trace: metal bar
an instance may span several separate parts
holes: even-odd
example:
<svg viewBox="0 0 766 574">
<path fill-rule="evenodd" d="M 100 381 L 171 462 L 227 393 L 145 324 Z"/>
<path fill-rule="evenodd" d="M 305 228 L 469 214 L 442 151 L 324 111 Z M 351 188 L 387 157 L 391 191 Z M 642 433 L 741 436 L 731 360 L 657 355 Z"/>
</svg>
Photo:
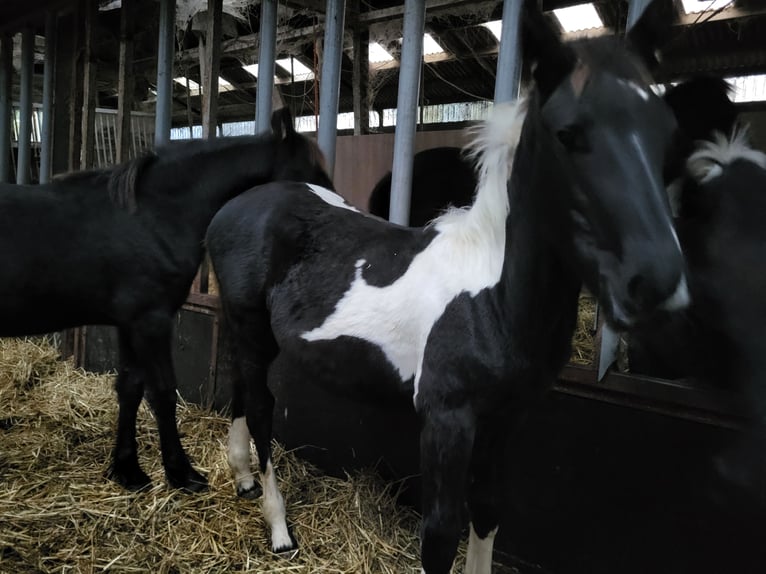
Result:
<svg viewBox="0 0 766 574">
<path fill-rule="evenodd" d="M 158 146 L 169 142 L 172 118 L 172 92 L 175 31 L 175 0 L 160 0 L 159 31 L 157 65 L 157 90 L 154 145 Z"/>
<path fill-rule="evenodd" d="M 223 0 L 207 0 L 207 27 L 204 40 L 206 48 L 205 53 L 205 73 L 202 79 L 202 127 L 204 139 L 214 139 L 216 135 L 218 102 L 220 58 L 220 47 L 222 32 L 222 10 Z"/>
<path fill-rule="evenodd" d="M 409 221 L 414 149 L 414 137 L 416 128 L 418 95 L 422 65 L 423 43 L 425 15 L 425 0 L 405 0 L 402 51 L 399 77 L 396 121 L 389 220 L 398 224 L 407 225 Z"/>
<path fill-rule="evenodd" d="M 317 142 L 323 153 L 330 177 L 333 176 L 335 161 L 338 105 L 340 86 L 340 68 L 342 56 L 345 9 L 345 0 L 327 0 L 327 5 L 320 86 L 319 122 Z"/>
<path fill-rule="evenodd" d="M 133 101 L 134 82 L 133 75 L 134 40 L 135 18 L 134 2 L 123 2 L 121 9 L 119 57 L 118 70 L 118 103 L 116 123 L 116 152 L 115 163 L 122 163 L 129 159 L 130 134 L 131 130 L 131 112 Z"/>
<path fill-rule="evenodd" d="M 11 97 L 13 45 L 12 38 L 9 34 L 3 34 L 0 40 L 0 183 L 10 182 L 11 144 Z"/>
<path fill-rule="evenodd" d="M 34 30 L 30 27 L 26 27 L 22 33 L 20 89 L 20 114 L 16 182 L 18 184 L 28 184 L 31 164 L 31 140 L 32 118 L 32 88 L 34 57 Z"/>
<path fill-rule="evenodd" d="M 258 61 L 258 76 L 256 96 L 256 106 L 255 133 L 264 133 L 270 131 L 270 118 L 271 114 L 276 45 L 277 19 L 276 0 L 262 0 L 260 30 L 259 35 L 260 39 Z"/>
<path fill-rule="evenodd" d="M 43 85 L 42 130 L 40 137 L 41 146 L 39 183 L 43 184 L 50 180 L 52 170 L 53 109 L 53 86 L 56 57 L 56 34 L 57 14 L 49 11 L 46 16 L 45 33 L 45 55 Z"/>
<path fill-rule="evenodd" d="M 521 57 L 520 28 L 521 9 L 523 0 L 504 0 L 501 33 L 501 41 L 499 49 L 494 99 L 496 104 L 504 102 L 514 101 L 518 98 L 522 63 Z"/>
</svg>

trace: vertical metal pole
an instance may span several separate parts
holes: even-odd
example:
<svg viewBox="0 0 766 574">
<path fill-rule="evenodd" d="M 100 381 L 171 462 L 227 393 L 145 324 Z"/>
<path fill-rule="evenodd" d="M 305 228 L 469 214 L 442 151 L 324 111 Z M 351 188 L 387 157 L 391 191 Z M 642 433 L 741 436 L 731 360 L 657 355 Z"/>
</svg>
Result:
<svg viewBox="0 0 766 574">
<path fill-rule="evenodd" d="M 333 175 L 335 162 L 338 106 L 340 85 L 340 71 L 342 55 L 345 9 L 345 0 L 327 0 L 327 6 L 325 22 L 325 32 L 323 48 L 323 57 L 320 81 L 320 104 L 318 134 L 318 144 L 323 153 L 330 177 Z"/>
<path fill-rule="evenodd" d="M 258 76 L 257 81 L 256 104 L 255 133 L 264 133 L 270 131 L 270 120 L 271 114 L 276 45 L 276 35 L 277 19 L 276 0 L 262 0 L 260 28 L 259 36 L 260 40 L 258 62 Z"/>
<path fill-rule="evenodd" d="M 629 4 L 626 27 L 626 30 L 630 30 L 636 23 L 644 12 L 647 7 L 653 0 L 630 0 Z"/>
<path fill-rule="evenodd" d="M 175 28 L 175 0 L 160 0 L 159 30 L 157 66 L 157 95 L 155 125 L 155 147 L 169 142 L 172 118 L 172 93 Z"/>
<path fill-rule="evenodd" d="M 13 44 L 12 37 L 8 34 L 3 34 L 0 38 L 0 183 L 6 183 L 10 181 L 11 144 L 11 97 Z"/>
<path fill-rule="evenodd" d="M 422 64 L 425 11 L 425 0 L 405 0 L 401 65 L 399 72 L 398 94 L 392 175 L 392 182 L 389 221 L 406 226 L 409 222 L 414 148 L 414 137 L 416 128 L 418 97 Z"/>
<path fill-rule="evenodd" d="M 501 33 L 501 41 L 499 50 L 494 99 L 496 103 L 513 101 L 518 98 L 522 63 L 521 56 L 520 33 L 520 25 L 521 11 L 523 0 L 504 0 Z"/>
<path fill-rule="evenodd" d="M 16 184 L 28 184 L 30 171 L 31 159 L 32 98 L 32 87 L 34 56 L 34 30 L 30 27 L 25 27 L 22 33 L 21 62 L 20 89 L 20 111 Z"/>
<path fill-rule="evenodd" d="M 56 56 L 56 31 L 57 13 L 52 11 L 46 14 L 45 35 L 45 53 L 43 85 L 42 120 L 40 168 L 39 183 L 43 184 L 48 182 L 51 176 L 52 156 L 53 112 L 53 87 Z"/>
</svg>

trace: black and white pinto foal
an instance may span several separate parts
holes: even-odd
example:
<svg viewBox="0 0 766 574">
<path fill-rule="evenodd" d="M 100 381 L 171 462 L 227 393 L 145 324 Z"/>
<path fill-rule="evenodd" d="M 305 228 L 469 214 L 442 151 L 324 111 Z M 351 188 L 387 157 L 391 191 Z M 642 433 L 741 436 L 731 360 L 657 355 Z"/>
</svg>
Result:
<svg viewBox="0 0 766 574">
<path fill-rule="evenodd" d="M 490 573 L 492 549 L 506 488 L 501 457 L 510 435 L 521 417 L 551 385 L 568 356 L 582 281 L 597 295 L 611 323 L 629 326 L 659 308 L 681 307 L 687 303 L 683 258 L 672 226 L 662 180 L 662 167 L 675 123 L 669 109 L 648 89 L 641 62 L 613 43 L 577 55 L 549 30 L 538 13 L 525 16 L 525 32 L 536 61 L 536 89 L 526 103 L 499 107 L 480 129 L 473 148 L 480 177 L 471 207 L 451 210 L 424 228 L 402 228 L 356 211 L 330 190 L 301 183 L 268 183 L 233 199 L 213 218 L 206 240 L 219 281 L 222 307 L 234 340 L 239 376 L 235 383 L 229 457 L 239 495 L 253 494 L 257 486 L 249 468 L 251 433 L 259 456 L 264 515 L 271 529 L 273 551 L 293 548 L 270 456 L 273 398 L 269 388 L 269 375 L 313 377 L 303 382 L 363 396 L 378 396 L 385 391 L 410 395 L 421 421 L 420 448 L 423 489 L 421 561 L 426 574 L 446 574 L 451 570 L 467 507 L 470 529 L 466 573 Z"/>
</svg>

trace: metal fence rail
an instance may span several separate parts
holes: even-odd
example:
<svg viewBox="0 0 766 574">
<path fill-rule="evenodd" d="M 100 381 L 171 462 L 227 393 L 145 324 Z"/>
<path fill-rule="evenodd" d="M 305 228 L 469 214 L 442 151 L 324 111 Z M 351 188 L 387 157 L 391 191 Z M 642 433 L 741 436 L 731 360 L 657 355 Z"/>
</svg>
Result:
<svg viewBox="0 0 766 574">
<path fill-rule="evenodd" d="M 112 109 L 97 108 L 95 122 L 95 167 L 102 168 L 116 164 L 117 111 Z M 133 159 L 153 147 L 154 139 L 154 114 L 139 112 L 131 112 L 131 131 L 129 151 L 129 159 Z M 34 104 L 32 114 L 31 147 L 32 148 L 30 181 L 39 182 L 41 132 L 42 124 L 42 104 Z M 18 141 L 20 122 L 20 111 L 18 103 L 14 103 L 12 109 L 11 120 L 11 144 L 14 162 L 12 161 L 14 180 L 16 175 L 16 159 L 18 152 Z"/>
</svg>

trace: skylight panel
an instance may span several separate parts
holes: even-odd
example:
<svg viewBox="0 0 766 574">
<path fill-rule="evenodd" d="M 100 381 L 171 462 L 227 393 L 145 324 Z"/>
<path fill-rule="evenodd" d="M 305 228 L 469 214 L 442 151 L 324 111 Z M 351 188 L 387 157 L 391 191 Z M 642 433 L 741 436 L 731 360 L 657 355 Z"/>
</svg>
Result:
<svg viewBox="0 0 766 574">
<path fill-rule="evenodd" d="M 720 9 L 732 5 L 734 0 L 682 0 L 682 3 L 684 10 L 687 14 L 698 13 Z"/>
<path fill-rule="evenodd" d="M 558 20 L 565 32 L 574 32 L 604 27 L 603 23 L 597 12 L 593 3 L 587 3 L 553 10 L 554 14 Z"/>
<path fill-rule="evenodd" d="M 195 81 L 182 76 L 174 78 L 173 80 L 185 88 L 187 85 L 187 80 L 190 95 L 195 96 L 201 94 L 201 88 L 199 83 Z M 222 77 L 218 77 L 219 92 L 231 91 L 235 89 L 233 85 Z"/>
<path fill-rule="evenodd" d="M 443 49 L 429 33 L 425 33 L 423 40 L 423 52 L 424 56 L 427 55 L 441 54 L 445 52 Z"/>
<path fill-rule="evenodd" d="M 258 76 L 258 72 L 259 66 L 256 62 L 255 64 L 245 65 L 242 68 L 253 76 L 257 78 Z"/>
<path fill-rule="evenodd" d="M 314 72 L 299 60 L 295 58 L 284 58 L 275 60 L 275 63 L 283 69 L 292 75 L 292 81 L 306 81 L 314 79 Z"/>
<path fill-rule="evenodd" d="M 738 103 L 747 102 L 766 101 L 766 74 L 732 77 L 725 78 L 733 87 L 731 95 L 733 100 Z"/>
<path fill-rule="evenodd" d="M 501 40 L 502 20 L 495 20 L 493 21 L 489 21 L 482 24 L 486 28 L 495 36 L 498 42 L 502 41 Z"/>
<path fill-rule="evenodd" d="M 186 88 L 188 83 L 188 87 L 191 92 L 197 91 L 195 92 L 200 93 L 200 85 L 195 81 L 182 76 L 174 78 L 174 81 Z"/>
<path fill-rule="evenodd" d="M 377 42 L 371 42 L 369 45 L 369 54 L 368 56 L 370 64 L 375 64 L 394 61 L 394 57 L 380 44 Z"/>
</svg>

